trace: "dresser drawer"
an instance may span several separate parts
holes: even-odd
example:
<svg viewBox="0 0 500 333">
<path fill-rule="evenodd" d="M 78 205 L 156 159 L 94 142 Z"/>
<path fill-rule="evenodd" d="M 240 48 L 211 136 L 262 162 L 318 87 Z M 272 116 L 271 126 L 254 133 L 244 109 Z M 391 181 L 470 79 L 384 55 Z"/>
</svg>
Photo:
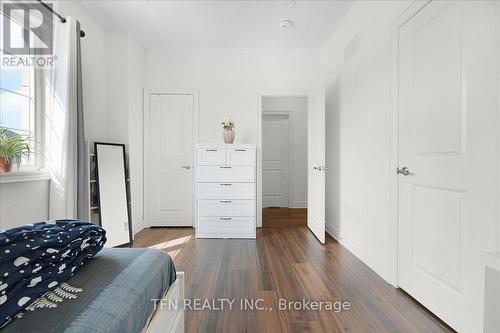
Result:
<svg viewBox="0 0 500 333">
<path fill-rule="evenodd" d="M 225 149 L 217 148 L 198 148 L 197 153 L 198 165 L 225 165 L 226 152 Z"/>
<path fill-rule="evenodd" d="M 248 199 L 252 200 L 255 199 L 255 183 L 198 183 L 197 186 L 198 199 Z"/>
<path fill-rule="evenodd" d="M 216 217 L 220 216 L 235 217 L 255 217 L 256 211 L 255 200 L 198 200 L 198 216 L 203 217 Z"/>
<path fill-rule="evenodd" d="M 255 233 L 255 217 L 199 217 L 199 228 L 198 232 L 205 234 L 214 234 L 223 236 L 227 234 L 250 234 Z"/>
<path fill-rule="evenodd" d="M 226 148 L 226 165 L 256 165 L 256 148 Z"/>
<path fill-rule="evenodd" d="M 196 182 L 217 182 L 221 183 L 244 182 L 255 182 L 255 166 L 199 166 L 196 171 Z"/>
</svg>

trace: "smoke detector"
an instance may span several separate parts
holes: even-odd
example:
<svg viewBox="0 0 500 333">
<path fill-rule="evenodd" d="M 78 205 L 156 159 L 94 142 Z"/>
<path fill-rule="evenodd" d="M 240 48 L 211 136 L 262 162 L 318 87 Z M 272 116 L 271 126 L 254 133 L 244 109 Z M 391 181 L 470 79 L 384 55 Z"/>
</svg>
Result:
<svg viewBox="0 0 500 333">
<path fill-rule="evenodd" d="M 284 29 L 288 29 L 292 27 L 293 23 L 291 20 L 287 19 L 282 19 L 284 20 L 281 20 L 279 24 L 280 28 Z"/>
</svg>

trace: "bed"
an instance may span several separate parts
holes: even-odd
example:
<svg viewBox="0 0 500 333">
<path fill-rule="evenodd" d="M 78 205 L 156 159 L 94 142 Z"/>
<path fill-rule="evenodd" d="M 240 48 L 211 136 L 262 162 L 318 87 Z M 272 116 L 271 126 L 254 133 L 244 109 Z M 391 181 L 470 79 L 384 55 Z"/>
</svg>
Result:
<svg viewBox="0 0 500 333">
<path fill-rule="evenodd" d="M 168 254 L 154 249 L 107 248 L 103 250 L 79 270 L 77 274 L 68 280 L 67 284 L 83 290 L 74 293 L 75 299 L 65 299 L 54 308 L 37 308 L 33 311 L 26 311 L 23 315 L 2 329 L 2 333 L 27 332 L 47 333 L 66 332 L 138 333 L 142 332 L 147 333 L 174 332 L 179 333 L 184 331 L 184 312 L 182 307 L 184 296 L 184 272 L 176 272 L 172 260 Z M 168 308 L 156 306 L 153 299 L 173 299 L 180 306 Z"/>
</svg>

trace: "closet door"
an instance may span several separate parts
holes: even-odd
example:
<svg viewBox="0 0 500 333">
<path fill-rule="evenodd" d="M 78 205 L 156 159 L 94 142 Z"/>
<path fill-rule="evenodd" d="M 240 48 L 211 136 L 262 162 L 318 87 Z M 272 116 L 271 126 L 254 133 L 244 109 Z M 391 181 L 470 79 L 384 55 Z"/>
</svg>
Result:
<svg viewBox="0 0 500 333">
<path fill-rule="evenodd" d="M 482 332 L 482 288 L 484 281 L 481 253 L 495 250 L 498 219 L 498 129 L 497 101 L 498 57 L 494 55 L 499 42 L 495 32 L 494 1 L 431 1 L 399 28 L 399 90 L 399 225 L 398 282 L 400 287 L 453 328 L 460 332 Z"/>
<path fill-rule="evenodd" d="M 189 94 L 150 94 L 149 99 L 149 133 L 144 134 L 149 136 L 147 151 L 148 165 L 146 172 L 150 175 L 145 188 L 149 188 L 146 211 L 149 216 L 149 225 L 154 226 L 193 226 L 193 178 L 194 120 L 194 96 Z"/>
</svg>

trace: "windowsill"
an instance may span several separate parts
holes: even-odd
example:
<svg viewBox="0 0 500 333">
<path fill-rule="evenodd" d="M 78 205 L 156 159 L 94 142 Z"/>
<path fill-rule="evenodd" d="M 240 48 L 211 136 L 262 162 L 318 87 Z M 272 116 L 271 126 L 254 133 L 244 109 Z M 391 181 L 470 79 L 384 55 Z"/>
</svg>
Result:
<svg viewBox="0 0 500 333">
<path fill-rule="evenodd" d="M 6 173 L 0 173 L 0 184 L 9 183 L 20 182 L 33 181 L 50 180 L 50 175 L 48 171 L 44 170 L 28 170 L 24 171 L 13 171 Z"/>
</svg>

